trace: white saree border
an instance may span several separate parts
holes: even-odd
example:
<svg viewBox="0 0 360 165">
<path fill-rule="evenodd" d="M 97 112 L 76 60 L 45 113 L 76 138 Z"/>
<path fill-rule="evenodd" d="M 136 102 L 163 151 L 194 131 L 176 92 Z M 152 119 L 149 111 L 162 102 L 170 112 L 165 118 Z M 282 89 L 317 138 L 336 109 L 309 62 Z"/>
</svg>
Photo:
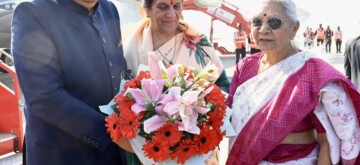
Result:
<svg viewBox="0 0 360 165">
<path fill-rule="evenodd" d="M 231 122 L 235 130 L 236 134 L 234 138 L 230 139 L 230 145 L 229 149 L 231 149 L 238 135 L 249 120 L 272 98 L 277 95 L 281 88 L 283 84 L 289 77 L 295 73 L 304 66 L 305 62 L 311 57 L 310 52 L 306 51 L 302 51 L 295 54 L 283 60 L 272 66 L 268 69 L 256 76 L 251 78 L 238 87 L 234 95 L 232 107 L 233 109 L 232 122 Z"/>
<path fill-rule="evenodd" d="M 328 82 L 320 91 L 319 98 L 320 102 L 314 112 L 317 117 L 325 129 L 327 137 L 330 147 L 330 153 L 332 164 L 338 164 L 341 160 L 343 164 L 350 162 L 359 155 L 360 147 L 360 131 L 358 122 L 354 106 L 350 98 L 346 93 L 343 87 L 333 82 Z"/>
</svg>

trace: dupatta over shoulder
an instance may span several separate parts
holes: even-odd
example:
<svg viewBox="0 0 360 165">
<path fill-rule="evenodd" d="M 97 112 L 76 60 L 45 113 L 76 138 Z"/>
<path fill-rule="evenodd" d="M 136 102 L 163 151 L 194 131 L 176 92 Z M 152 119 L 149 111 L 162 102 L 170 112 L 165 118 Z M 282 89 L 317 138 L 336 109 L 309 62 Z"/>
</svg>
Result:
<svg viewBox="0 0 360 165">
<path fill-rule="evenodd" d="M 206 38 L 205 36 L 199 33 L 194 29 L 184 22 L 180 21 L 178 29 L 183 32 L 176 35 L 159 48 L 154 51 L 152 39 L 152 34 L 150 26 L 151 22 L 149 18 L 145 18 L 139 22 L 137 27 L 127 40 L 124 45 L 124 52 L 129 68 L 136 74 L 139 64 L 148 65 L 148 52 L 154 52 L 156 56 L 159 60 L 166 59 L 165 61 L 172 59 L 173 63 L 185 64 L 193 67 L 200 71 L 209 63 L 211 63 L 217 66 L 219 75 L 225 70 L 219 58 L 216 54 L 211 44 Z"/>
</svg>

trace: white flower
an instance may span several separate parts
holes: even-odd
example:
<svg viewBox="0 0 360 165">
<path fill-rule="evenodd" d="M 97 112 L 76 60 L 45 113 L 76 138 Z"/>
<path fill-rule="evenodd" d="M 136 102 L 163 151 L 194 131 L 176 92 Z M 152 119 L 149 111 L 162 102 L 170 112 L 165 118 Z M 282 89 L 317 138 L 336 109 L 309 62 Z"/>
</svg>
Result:
<svg viewBox="0 0 360 165">
<path fill-rule="evenodd" d="M 211 63 L 210 63 L 200 72 L 199 77 L 202 78 L 206 79 L 210 81 L 215 81 L 218 76 L 218 70 L 217 66 Z"/>
</svg>

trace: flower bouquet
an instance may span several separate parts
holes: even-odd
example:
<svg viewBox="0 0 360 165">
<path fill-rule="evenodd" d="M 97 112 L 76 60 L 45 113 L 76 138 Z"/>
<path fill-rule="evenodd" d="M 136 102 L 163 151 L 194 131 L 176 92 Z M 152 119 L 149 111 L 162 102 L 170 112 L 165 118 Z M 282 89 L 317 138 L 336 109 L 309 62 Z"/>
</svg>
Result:
<svg viewBox="0 0 360 165">
<path fill-rule="evenodd" d="M 227 107 L 225 103 L 225 96 L 221 91 L 213 82 L 218 75 L 216 66 L 210 64 L 200 72 L 190 67 L 182 65 L 173 65 L 166 68 L 162 62 L 157 62 L 154 54 L 149 54 L 149 65 L 150 71 L 142 71 L 134 78 L 124 84 L 124 88 L 114 99 L 115 104 L 112 107 L 114 113 L 106 118 L 106 124 L 107 130 L 114 141 L 118 141 L 122 138 L 129 139 L 135 152 L 143 163 L 152 162 L 149 164 L 169 162 L 183 164 L 193 157 L 205 157 L 203 163 L 210 154 L 208 153 L 215 149 L 219 144 L 225 135 L 225 131 L 220 128 L 223 125 Z"/>
</svg>

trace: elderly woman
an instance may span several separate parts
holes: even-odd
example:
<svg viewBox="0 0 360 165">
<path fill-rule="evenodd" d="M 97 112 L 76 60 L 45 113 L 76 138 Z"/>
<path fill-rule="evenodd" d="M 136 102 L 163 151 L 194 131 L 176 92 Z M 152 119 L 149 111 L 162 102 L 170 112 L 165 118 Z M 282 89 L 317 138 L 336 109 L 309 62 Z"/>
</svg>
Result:
<svg viewBox="0 0 360 165">
<path fill-rule="evenodd" d="M 360 95 L 346 77 L 324 61 L 314 58 L 310 52 L 301 51 L 291 43 L 300 25 L 297 17 L 295 4 L 290 0 L 265 0 L 262 5 L 261 11 L 254 16 L 251 22 L 252 34 L 258 47 L 263 51 L 244 59 L 237 65 L 231 84 L 227 105 L 233 108 L 232 123 L 237 134 L 230 142 L 231 150 L 227 161 L 228 165 L 239 164 L 354 164 L 359 163 L 360 140 L 359 118 L 360 112 Z"/>
<path fill-rule="evenodd" d="M 200 72 L 207 64 L 211 63 L 217 66 L 219 74 L 216 83 L 223 91 L 228 92 L 230 82 L 227 77 L 222 64 L 219 58 L 216 54 L 210 42 L 206 39 L 205 35 L 199 33 L 184 22 L 179 20 L 182 14 L 182 10 L 183 0 L 143 0 L 143 7 L 145 8 L 146 18 L 139 22 L 133 33 L 129 35 L 129 37 L 124 45 L 124 53 L 128 64 L 128 68 L 137 73 L 139 64 L 148 65 L 148 56 L 149 52 L 154 52 L 158 60 L 162 60 L 165 64 L 184 64 L 195 68 Z M 128 154 L 128 158 L 130 158 L 129 164 L 138 164 L 139 162 L 135 155 Z M 215 151 L 213 155 L 206 163 L 218 162 Z M 125 147 L 123 142 L 123 148 L 128 148 L 130 147 Z M 131 151 L 131 146 L 129 150 Z"/>
<path fill-rule="evenodd" d="M 130 36 L 124 46 L 125 56 L 129 68 L 135 73 L 137 72 L 139 64 L 143 64 L 148 65 L 148 52 L 153 51 L 159 60 L 161 60 L 167 64 L 184 64 L 195 68 L 200 71 L 209 63 L 215 64 L 218 68 L 219 77 L 216 83 L 221 89 L 227 92 L 230 82 L 227 77 L 222 64 L 219 58 L 216 54 L 210 42 L 206 39 L 205 35 L 199 33 L 184 22 L 179 20 L 182 14 L 182 0 L 144 0 L 143 8 L 144 6 L 147 18 L 146 18 L 141 21 L 138 26 Z"/>
</svg>

